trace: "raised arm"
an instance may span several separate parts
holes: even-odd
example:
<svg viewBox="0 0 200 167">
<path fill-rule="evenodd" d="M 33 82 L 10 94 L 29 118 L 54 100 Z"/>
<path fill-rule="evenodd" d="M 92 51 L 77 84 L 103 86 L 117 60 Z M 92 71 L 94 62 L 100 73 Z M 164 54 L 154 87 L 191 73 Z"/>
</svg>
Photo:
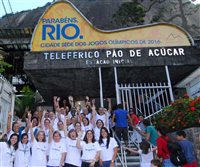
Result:
<svg viewBox="0 0 200 167">
<path fill-rule="evenodd" d="M 50 144 L 52 142 L 53 136 L 53 130 L 52 121 L 50 124 L 49 130 L 49 134 L 48 143 Z"/>
<path fill-rule="evenodd" d="M 8 134 L 11 130 L 12 129 L 11 126 L 12 123 L 11 122 L 12 117 L 11 112 L 8 113 L 7 124 L 7 132 Z"/>
<path fill-rule="evenodd" d="M 45 115 L 47 111 L 45 110 L 43 110 L 42 118 L 40 124 L 42 130 L 44 127 L 44 125 Z"/>
<path fill-rule="evenodd" d="M 64 119 L 63 126 L 64 124 L 63 128 L 64 134 L 66 138 L 68 134 L 67 128 L 66 118 L 66 116 Z"/>
<path fill-rule="evenodd" d="M 34 138 L 34 132 L 33 132 L 31 118 L 32 116 L 30 112 L 28 114 L 28 124 L 30 131 L 31 138 L 31 142 L 35 142 L 34 141 L 35 136 Z"/>
<path fill-rule="evenodd" d="M 92 112 L 91 121 L 94 128 L 96 127 L 96 110 L 95 99 L 93 99 L 92 102 Z"/>
<path fill-rule="evenodd" d="M 111 114 L 112 109 L 112 105 L 111 100 L 110 98 L 107 98 L 108 106 L 108 110 Z"/>
<path fill-rule="evenodd" d="M 54 109 L 57 110 L 57 108 L 60 108 L 59 103 L 59 98 L 56 96 L 54 96 L 53 99 Z"/>
<path fill-rule="evenodd" d="M 81 144 L 81 133 L 78 133 L 78 138 L 77 139 L 76 146 L 78 149 L 82 149 Z"/>
<path fill-rule="evenodd" d="M 109 114 L 107 110 L 105 113 L 105 125 L 103 126 L 108 127 L 108 116 Z"/>
</svg>

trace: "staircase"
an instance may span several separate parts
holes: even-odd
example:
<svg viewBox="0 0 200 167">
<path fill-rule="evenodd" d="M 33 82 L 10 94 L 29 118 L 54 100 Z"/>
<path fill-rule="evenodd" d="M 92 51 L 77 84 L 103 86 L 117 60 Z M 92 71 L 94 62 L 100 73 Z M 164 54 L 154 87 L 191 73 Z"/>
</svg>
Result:
<svg viewBox="0 0 200 167">
<path fill-rule="evenodd" d="M 137 154 L 132 153 L 130 154 L 126 154 L 128 153 L 120 148 L 118 152 L 118 156 L 116 160 L 115 165 L 117 167 L 140 167 L 140 156 Z M 137 144 L 131 143 L 129 144 L 129 148 L 131 148 L 135 150 L 137 150 L 138 149 L 136 145 Z M 125 146 L 123 141 L 121 141 L 122 146 Z"/>
</svg>

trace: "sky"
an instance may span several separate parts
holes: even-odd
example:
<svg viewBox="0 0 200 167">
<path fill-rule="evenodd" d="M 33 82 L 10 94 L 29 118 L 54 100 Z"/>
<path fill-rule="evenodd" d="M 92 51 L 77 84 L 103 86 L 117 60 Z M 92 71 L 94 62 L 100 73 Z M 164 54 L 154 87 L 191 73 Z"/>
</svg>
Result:
<svg viewBox="0 0 200 167">
<path fill-rule="evenodd" d="M 19 12 L 25 10 L 33 9 L 35 8 L 44 6 L 46 3 L 54 1 L 52 0 L 0 0 L 0 17 L 1 17 L 6 14 L 4 9 L 2 1 L 3 1 L 6 9 L 7 13 L 12 13 L 13 10 L 13 13 Z M 9 1 L 10 2 L 12 10 L 12 12 L 9 5 Z"/>
<path fill-rule="evenodd" d="M 4 9 L 2 1 L 3 3 L 4 1 L 4 3 L 7 13 L 12 13 L 13 10 L 13 13 L 19 12 L 25 10 L 32 9 L 43 6 L 47 3 L 50 2 L 54 1 L 52 0 L 0 0 L 0 17 L 1 17 L 6 14 Z M 190 0 L 194 2 L 193 3 L 197 4 L 198 2 L 200 5 L 200 0 Z M 10 2 L 12 10 L 12 12 L 9 5 L 9 1 Z"/>
</svg>

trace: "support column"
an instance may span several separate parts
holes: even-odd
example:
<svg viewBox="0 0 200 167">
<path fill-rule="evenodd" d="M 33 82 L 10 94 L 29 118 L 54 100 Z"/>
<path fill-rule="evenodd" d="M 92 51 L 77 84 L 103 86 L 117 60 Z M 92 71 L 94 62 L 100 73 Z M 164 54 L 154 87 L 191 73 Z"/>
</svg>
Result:
<svg viewBox="0 0 200 167">
<path fill-rule="evenodd" d="M 117 73 L 117 69 L 115 66 L 114 68 L 115 82 L 116 96 L 117 104 L 121 103 L 120 102 L 119 89 L 118 80 Z"/>
<path fill-rule="evenodd" d="M 165 66 L 165 69 L 168 82 L 169 89 L 170 97 L 171 101 L 174 101 L 173 93 L 171 83 L 170 77 L 169 73 L 168 66 Z"/>
<path fill-rule="evenodd" d="M 103 100 L 103 91 L 102 84 L 102 80 L 101 67 L 98 68 L 99 72 L 99 78 L 100 92 L 100 106 L 103 107 L 104 107 Z"/>
</svg>

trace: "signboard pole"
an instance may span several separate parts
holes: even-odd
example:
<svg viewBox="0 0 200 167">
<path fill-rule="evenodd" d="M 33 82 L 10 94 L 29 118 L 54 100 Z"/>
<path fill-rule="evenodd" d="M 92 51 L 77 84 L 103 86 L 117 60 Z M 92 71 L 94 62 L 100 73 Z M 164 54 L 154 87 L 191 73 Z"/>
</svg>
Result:
<svg viewBox="0 0 200 167">
<path fill-rule="evenodd" d="M 171 83 L 169 72 L 168 67 L 166 64 L 165 69 L 166 73 L 168 82 L 170 97 L 171 101 L 174 101 L 173 93 Z"/>
<path fill-rule="evenodd" d="M 115 66 L 114 68 L 115 82 L 116 96 L 117 104 L 121 103 L 120 102 L 119 94 L 119 90 L 118 87 L 119 89 L 118 83 L 117 70 L 117 69 Z"/>
<path fill-rule="evenodd" d="M 101 67 L 98 68 L 99 72 L 99 78 L 100 92 L 100 106 L 103 107 L 104 107 L 103 100 L 103 91 L 102 84 L 102 80 Z"/>
</svg>

